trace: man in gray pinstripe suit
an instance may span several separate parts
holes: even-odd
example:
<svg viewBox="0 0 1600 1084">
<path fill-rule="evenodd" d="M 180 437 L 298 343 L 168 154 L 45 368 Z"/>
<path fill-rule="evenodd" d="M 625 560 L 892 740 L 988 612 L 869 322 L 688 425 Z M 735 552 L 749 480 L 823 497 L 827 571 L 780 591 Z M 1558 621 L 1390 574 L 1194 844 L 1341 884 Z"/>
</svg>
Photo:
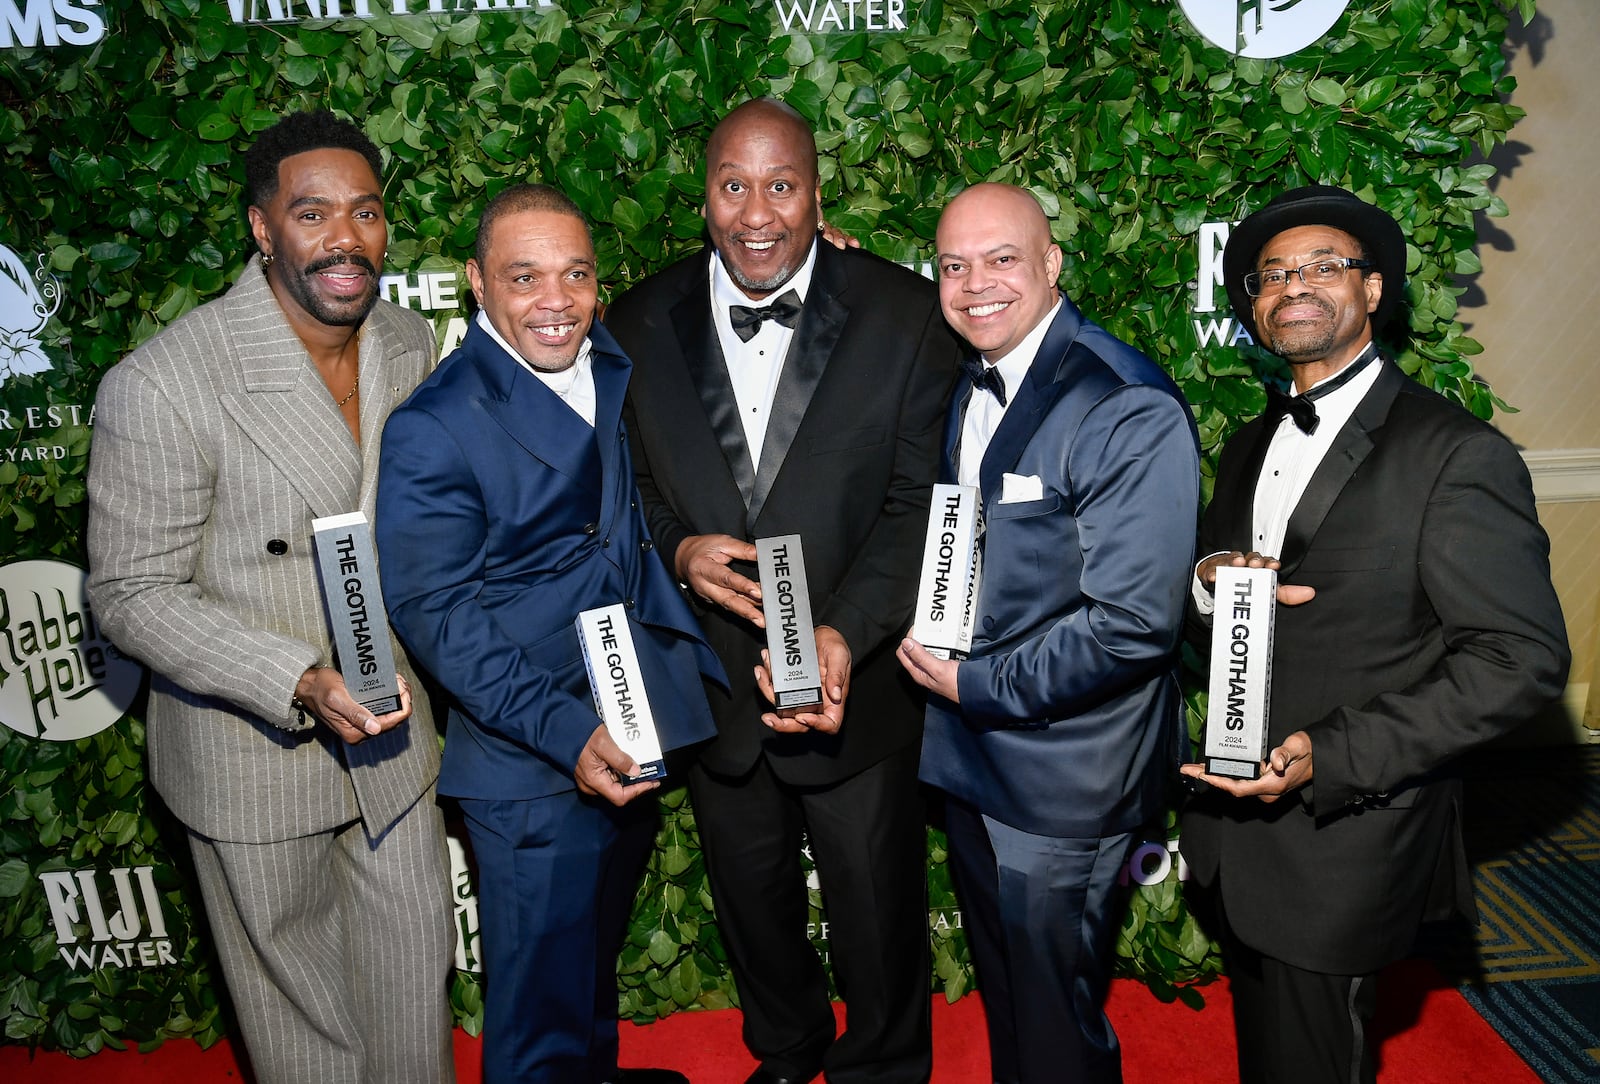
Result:
<svg viewBox="0 0 1600 1084">
<path fill-rule="evenodd" d="M 436 344 L 425 320 L 376 298 L 387 238 L 376 149 L 355 126 L 318 113 L 289 116 L 263 133 L 246 157 L 250 225 L 260 252 L 225 296 L 189 313 L 117 365 L 101 382 L 89 485 L 90 598 L 111 639 L 153 670 L 147 735 L 151 781 L 188 831 L 206 910 L 255 1073 L 261 1084 L 427 1084 L 454 1079 L 445 984 L 452 961 L 445 838 L 433 791 L 439 760 L 436 733 L 425 703 L 409 696 L 415 674 L 396 646 L 404 695 L 400 711 L 375 717 L 354 701 L 334 668 L 314 564 L 311 519 L 358 509 L 373 515 L 380 437 L 387 416 L 434 364 Z"/>
</svg>

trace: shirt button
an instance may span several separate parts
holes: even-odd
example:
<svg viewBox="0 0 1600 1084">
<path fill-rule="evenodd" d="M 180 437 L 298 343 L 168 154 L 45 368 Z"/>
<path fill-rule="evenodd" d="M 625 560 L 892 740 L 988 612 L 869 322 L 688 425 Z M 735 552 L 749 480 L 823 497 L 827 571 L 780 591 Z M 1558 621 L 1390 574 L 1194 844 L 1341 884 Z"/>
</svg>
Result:
<svg viewBox="0 0 1600 1084">
<path fill-rule="evenodd" d="M 269 540 L 266 544 L 266 550 L 270 555 L 277 556 L 282 556 L 286 554 L 289 548 L 287 543 L 281 539 L 276 538 Z"/>
</svg>

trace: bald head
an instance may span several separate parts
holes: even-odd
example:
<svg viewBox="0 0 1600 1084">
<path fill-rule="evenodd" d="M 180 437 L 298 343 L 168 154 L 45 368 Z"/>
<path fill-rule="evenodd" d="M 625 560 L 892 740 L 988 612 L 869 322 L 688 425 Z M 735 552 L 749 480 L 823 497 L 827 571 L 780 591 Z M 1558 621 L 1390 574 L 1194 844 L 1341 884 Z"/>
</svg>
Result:
<svg viewBox="0 0 1600 1084">
<path fill-rule="evenodd" d="M 821 214 L 815 139 L 805 120 L 789 106 L 772 99 L 756 99 L 736 108 L 718 124 L 707 144 L 705 213 L 708 231 L 725 271 L 751 299 L 761 299 L 777 291 L 803 266 L 811 250 Z"/>
<path fill-rule="evenodd" d="M 1015 348 L 1053 310 L 1063 255 L 1052 239 L 1047 218 L 1035 197 L 1023 188 L 986 182 L 964 190 L 947 205 L 936 229 L 941 303 L 947 322 L 990 362 L 998 362 Z"/>
</svg>

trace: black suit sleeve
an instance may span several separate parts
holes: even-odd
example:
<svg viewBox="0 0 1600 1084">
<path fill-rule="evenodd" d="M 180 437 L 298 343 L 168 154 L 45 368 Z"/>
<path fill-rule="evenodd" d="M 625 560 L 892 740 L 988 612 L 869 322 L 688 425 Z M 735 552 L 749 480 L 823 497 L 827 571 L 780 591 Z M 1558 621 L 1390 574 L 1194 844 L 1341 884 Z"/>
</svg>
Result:
<svg viewBox="0 0 1600 1084">
<path fill-rule="evenodd" d="M 1549 574 L 1548 541 L 1537 520 L 1527 469 L 1509 442 L 1485 429 L 1464 439 L 1445 460 L 1431 487 L 1424 518 L 1418 575 L 1438 622 L 1446 654 L 1422 680 L 1359 705 L 1341 707 L 1307 727 L 1315 757 L 1313 809 L 1319 815 L 1335 812 L 1360 795 L 1384 792 L 1434 769 L 1468 749 L 1514 728 L 1562 690 L 1570 661 L 1563 620 Z"/>
<path fill-rule="evenodd" d="M 914 605 L 932 484 L 936 480 L 942 448 L 945 412 L 959 356 L 958 343 L 945 326 L 940 308 L 934 304 L 923 324 L 915 355 L 904 387 L 884 386 L 884 394 L 901 393 L 898 404 L 884 403 L 885 412 L 899 411 L 891 477 L 875 522 L 834 592 L 821 605 L 814 621 L 840 631 L 857 662 L 892 637 L 897 639 L 905 633 Z"/>
</svg>

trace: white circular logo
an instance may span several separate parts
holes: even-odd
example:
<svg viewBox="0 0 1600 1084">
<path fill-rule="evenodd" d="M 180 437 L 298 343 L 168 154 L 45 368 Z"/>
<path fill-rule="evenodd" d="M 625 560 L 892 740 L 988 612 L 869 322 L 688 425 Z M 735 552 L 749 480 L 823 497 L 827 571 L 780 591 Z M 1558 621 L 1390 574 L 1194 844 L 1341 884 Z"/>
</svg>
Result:
<svg viewBox="0 0 1600 1084">
<path fill-rule="evenodd" d="M 143 670 L 102 636 L 84 596 L 85 573 L 75 566 L 50 560 L 27 560 L 0 566 L 0 722 L 29 737 L 68 742 L 101 732 L 122 717 L 138 691 Z"/>
<path fill-rule="evenodd" d="M 1311 45 L 1327 33 L 1347 7 L 1350 0 L 1179 0 L 1179 4 L 1193 26 L 1207 41 L 1237 55 L 1263 59 L 1287 56 Z"/>
</svg>

